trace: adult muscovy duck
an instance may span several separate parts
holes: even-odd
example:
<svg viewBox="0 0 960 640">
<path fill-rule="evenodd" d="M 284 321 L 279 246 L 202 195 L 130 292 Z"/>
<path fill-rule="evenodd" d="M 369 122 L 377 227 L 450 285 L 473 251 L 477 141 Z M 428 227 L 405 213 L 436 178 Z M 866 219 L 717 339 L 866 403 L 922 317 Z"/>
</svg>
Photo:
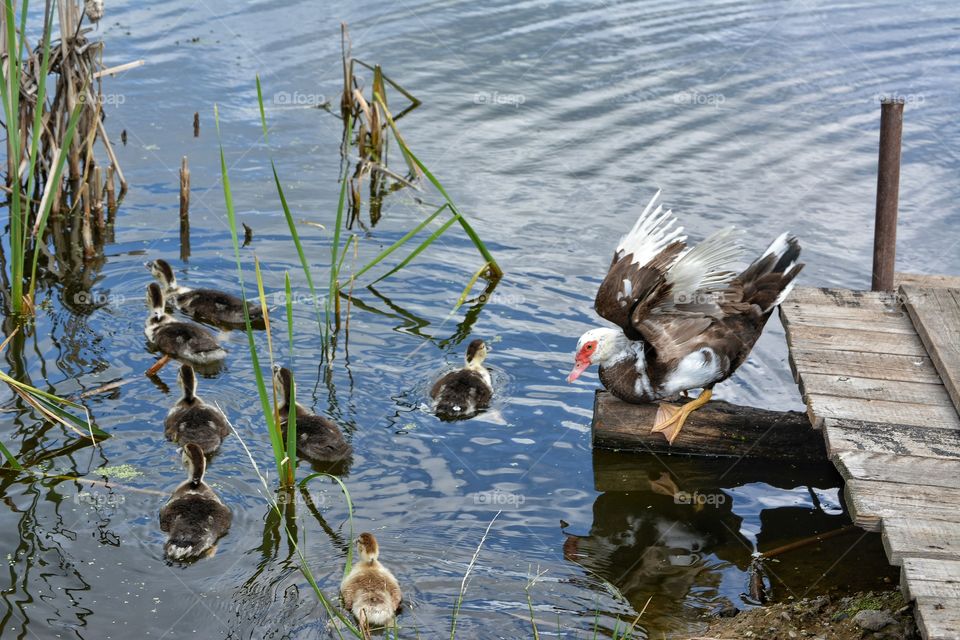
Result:
<svg viewBox="0 0 960 640">
<path fill-rule="evenodd" d="M 691 389 L 704 389 L 697 399 L 679 407 L 661 403 L 652 432 L 663 432 L 671 445 L 691 412 L 710 401 L 713 386 L 731 376 L 747 357 L 774 308 L 788 295 L 803 264 L 797 262 L 801 248 L 796 238 L 784 233 L 756 260 L 739 274 L 728 268 L 741 254 L 732 228 L 719 231 L 691 249 L 672 212 L 657 204 L 658 190 L 633 227 L 619 242 L 608 272 L 598 290 L 594 306 L 598 314 L 619 328 L 595 328 L 583 334 L 578 342 L 574 367 L 567 380 L 573 382 L 592 364 L 598 364 L 601 383 L 618 398 L 634 404 L 662 400 Z"/>
</svg>

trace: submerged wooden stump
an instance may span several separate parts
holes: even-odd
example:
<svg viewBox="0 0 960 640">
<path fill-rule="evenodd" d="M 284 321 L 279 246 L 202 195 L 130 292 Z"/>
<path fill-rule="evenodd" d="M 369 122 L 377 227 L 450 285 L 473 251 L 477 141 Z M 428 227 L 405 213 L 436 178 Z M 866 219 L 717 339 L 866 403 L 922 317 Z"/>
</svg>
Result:
<svg viewBox="0 0 960 640">
<path fill-rule="evenodd" d="M 670 445 L 661 433 L 650 433 L 657 411 L 656 404 L 632 404 L 621 401 L 605 391 L 598 390 L 595 396 L 593 426 L 593 445 L 595 449 L 626 451 L 793 460 L 797 462 L 815 462 L 827 459 L 822 435 L 811 428 L 807 415 L 800 412 L 780 412 L 748 407 L 742 407 L 721 401 L 713 401 L 691 414 L 674 444 Z"/>
</svg>

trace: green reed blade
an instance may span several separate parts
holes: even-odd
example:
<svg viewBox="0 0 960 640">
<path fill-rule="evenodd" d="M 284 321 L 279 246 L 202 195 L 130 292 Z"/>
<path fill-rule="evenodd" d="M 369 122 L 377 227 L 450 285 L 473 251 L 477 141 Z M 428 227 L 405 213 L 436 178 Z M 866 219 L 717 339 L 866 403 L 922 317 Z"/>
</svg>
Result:
<svg viewBox="0 0 960 640">
<path fill-rule="evenodd" d="M 261 367 L 246 299 L 235 212 L 221 135 L 218 108 L 214 104 L 214 114 L 218 140 L 221 171 L 221 180 L 223 187 L 226 210 L 229 224 L 237 271 L 240 292 L 243 303 L 245 328 L 248 340 L 248 346 L 254 371 L 261 407 L 275 453 L 275 461 L 279 479 L 284 477 L 281 459 L 276 457 L 276 452 L 282 449 L 277 432 L 277 427 L 274 417 L 274 412 L 267 392 Z"/>
<path fill-rule="evenodd" d="M 319 297 L 317 295 L 308 260 L 298 234 L 297 229 L 280 181 L 274 160 L 271 157 L 271 166 L 274 180 L 284 215 L 302 267 L 314 304 L 318 325 L 322 333 L 324 329 L 321 318 Z M 262 91 L 259 75 L 257 75 L 256 80 L 259 110 L 265 142 L 268 142 L 268 128 L 266 122 Z"/>
<path fill-rule="evenodd" d="M 36 161 L 40 139 L 42 135 L 42 118 L 47 76 L 49 72 L 50 52 L 50 43 L 53 19 L 53 5 L 51 4 L 46 11 L 44 31 L 42 45 L 40 80 L 37 87 L 36 106 L 34 110 L 34 117 L 31 134 L 31 147 L 30 151 L 28 185 L 25 193 L 28 198 L 33 198 L 33 191 L 36 174 Z M 27 238 L 26 231 L 27 225 L 24 225 L 22 241 L 25 247 Z M 24 20 L 26 15 L 26 5 L 24 11 Z"/>
<path fill-rule="evenodd" d="M 299 482 L 301 487 L 306 487 L 309 482 L 318 477 L 325 477 L 334 480 L 340 487 L 345 497 L 348 510 L 348 519 L 350 535 L 350 543 L 348 547 L 345 569 L 343 576 L 346 577 L 352 568 L 353 556 L 354 526 L 353 511 L 353 503 L 348 489 L 341 479 L 328 473 L 318 472 L 307 476 Z"/>
<path fill-rule="evenodd" d="M 449 204 L 444 204 L 410 231 L 384 250 L 352 276 L 353 281 L 375 266 L 408 241 L 422 230 L 431 222 L 445 209 L 449 208 Z"/>
<path fill-rule="evenodd" d="M 491 266 L 491 274 L 495 279 L 500 277 L 504 274 L 485 245 L 473 229 L 459 211 L 447 192 L 439 181 L 409 148 L 398 131 L 395 122 L 387 110 L 386 106 L 381 97 L 375 94 L 375 98 L 381 105 L 385 111 L 385 115 L 394 133 L 398 143 L 408 164 L 412 162 L 441 194 L 457 217 L 463 229 L 485 259 Z"/>
<path fill-rule="evenodd" d="M 475 273 L 462 292 L 452 311 L 454 312 L 458 310 L 466 300 L 470 292 L 475 284 L 484 272 L 490 268 L 490 263 L 485 263 Z"/>
<path fill-rule="evenodd" d="M 5 125 L 13 175 L 7 177 L 11 187 L 10 214 L 11 250 L 11 302 L 14 313 L 19 314 L 23 311 L 23 284 L 24 248 L 22 244 L 23 224 L 20 197 L 20 128 L 19 97 L 22 71 L 20 57 L 22 41 L 18 42 L 16 35 L 16 19 L 13 0 L 4 0 L 7 57 L 2 85 L 2 97 L 6 120 Z M 22 16 L 25 21 L 26 10 Z"/>
<path fill-rule="evenodd" d="M 80 119 L 83 102 L 78 101 L 70 115 L 67 128 L 59 154 L 56 159 L 53 175 L 49 177 L 44 189 L 44 195 L 41 200 L 42 206 L 38 214 L 38 218 L 34 226 L 34 236 L 38 242 L 42 241 L 46 225 L 52 206 L 56 191 L 56 187 L 60 182 L 63 169 Z M 34 251 L 31 267 L 28 295 L 32 302 L 36 286 L 36 275 L 40 251 Z M 84 85 L 83 91 L 87 91 L 87 85 Z"/>
<path fill-rule="evenodd" d="M 16 458 L 2 442 L 0 442 L 0 452 L 6 459 L 10 466 L 17 470 L 23 470 L 23 467 Z"/>
<path fill-rule="evenodd" d="M 376 280 L 371 284 L 375 284 L 403 268 L 408 264 L 445 232 L 457 219 L 456 215 L 442 225 L 435 231 L 422 243 L 402 261 L 398 265 Z"/>
</svg>

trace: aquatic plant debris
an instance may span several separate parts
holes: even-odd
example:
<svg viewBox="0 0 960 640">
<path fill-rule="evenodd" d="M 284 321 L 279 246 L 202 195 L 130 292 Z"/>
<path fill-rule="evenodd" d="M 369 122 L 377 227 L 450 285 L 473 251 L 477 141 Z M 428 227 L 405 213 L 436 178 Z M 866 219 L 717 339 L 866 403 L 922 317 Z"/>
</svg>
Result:
<svg viewBox="0 0 960 640">
<path fill-rule="evenodd" d="M 130 464 L 123 464 L 119 465 L 102 467 L 96 470 L 96 474 L 105 476 L 113 480 L 130 480 L 144 475 L 143 473 Z"/>
</svg>

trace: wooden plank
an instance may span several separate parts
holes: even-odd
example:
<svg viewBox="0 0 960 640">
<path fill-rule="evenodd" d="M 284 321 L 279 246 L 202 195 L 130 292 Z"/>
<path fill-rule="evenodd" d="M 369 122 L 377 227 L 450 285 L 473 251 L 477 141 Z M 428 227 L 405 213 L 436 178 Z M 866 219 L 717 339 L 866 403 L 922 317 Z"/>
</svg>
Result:
<svg viewBox="0 0 960 640">
<path fill-rule="evenodd" d="M 886 311 L 898 311 L 900 304 L 898 296 L 892 292 L 859 291 L 837 288 L 821 288 L 797 287 L 791 293 L 785 302 L 806 305 L 817 305 Z"/>
<path fill-rule="evenodd" d="M 832 457 L 844 451 L 871 451 L 881 453 L 954 459 L 960 459 L 960 431 L 937 429 L 930 429 L 909 425 L 875 423 L 859 420 L 845 420 L 825 419 L 823 429 L 828 453 Z"/>
<path fill-rule="evenodd" d="M 960 412 L 960 289 L 920 289 L 910 286 L 902 286 L 901 291 L 906 299 L 906 307 L 919 335 L 953 402 L 956 409 Z"/>
<path fill-rule="evenodd" d="M 803 326 L 784 327 L 793 348 L 808 350 L 848 351 L 866 353 L 875 353 L 914 356 L 925 356 L 929 354 L 917 334 L 910 335 L 886 333 L 881 331 L 869 331 Z"/>
<path fill-rule="evenodd" d="M 870 400 L 882 400 L 905 403 L 924 404 L 953 408 L 952 401 L 941 383 L 879 380 L 846 375 L 811 373 L 801 374 L 800 386 L 802 394 L 829 395 L 847 398 L 856 398 Z"/>
<path fill-rule="evenodd" d="M 860 451 L 845 451 L 832 456 L 832 460 L 845 480 L 857 479 L 913 485 L 920 485 L 960 489 L 960 460 L 956 460 Z M 960 519 L 960 505 L 958 505 L 958 519 Z"/>
<path fill-rule="evenodd" d="M 917 625 L 923 640 L 957 640 L 960 627 L 960 598 L 930 598 L 925 597 L 916 599 L 915 608 Z"/>
<path fill-rule="evenodd" d="M 897 287 L 904 285 L 910 285 L 919 287 L 934 288 L 960 288 L 960 276 L 954 275 L 930 274 L 895 273 L 895 283 Z"/>
<path fill-rule="evenodd" d="M 936 383 L 941 383 L 940 378 L 930 359 L 926 356 L 910 356 L 851 352 L 845 351 L 811 351 L 793 346 L 790 351 L 791 364 L 800 376 L 808 372 L 852 376 L 883 380 L 897 380 Z"/>
<path fill-rule="evenodd" d="M 811 429 L 804 414 L 796 412 L 778 412 L 733 405 L 720 401 L 712 401 L 691 415 L 673 445 L 668 444 L 662 434 L 650 433 L 657 410 L 656 404 L 632 404 L 621 401 L 605 391 L 598 391 L 595 396 L 593 424 L 593 446 L 600 449 L 629 451 L 781 459 L 800 461 L 823 461 L 826 455 L 822 437 Z"/>
<path fill-rule="evenodd" d="M 898 566 L 907 558 L 954 559 L 960 559 L 960 523 L 915 518 L 887 517 L 882 520 L 882 542 L 891 564 Z"/>
<path fill-rule="evenodd" d="M 960 430 L 960 417 L 953 406 L 911 404 L 892 401 L 868 400 L 807 393 L 805 398 L 814 428 L 821 429 L 825 419 L 860 420 L 872 422 L 910 425 L 938 429 Z"/>
<path fill-rule="evenodd" d="M 844 493 L 847 505 L 854 523 L 869 531 L 881 531 L 881 518 L 892 517 L 918 518 L 956 523 L 960 527 L 960 520 L 957 506 L 960 502 L 960 490 L 938 487 L 916 486 L 854 479 L 845 484 Z"/>
<path fill-rule="evenodd" d="M 905 558 L 901 567 L 901 584 L 905 586 L 906 590 L 904 594 L 909 601 L 918 598 L 960 598 L 960 559 L 950 560 L 942 560 L 922 558 Z"/>
<path fill-rule="evenodd" d="M 889 312 L 841 307 L 834 307 L 819 305 L 801 305 L 784 303 L 780 308 L 781 321 L 786 326 L 803 326 L 875 331 L 908 335 L 917 333 L 906 311 Z"/>
</svg>

